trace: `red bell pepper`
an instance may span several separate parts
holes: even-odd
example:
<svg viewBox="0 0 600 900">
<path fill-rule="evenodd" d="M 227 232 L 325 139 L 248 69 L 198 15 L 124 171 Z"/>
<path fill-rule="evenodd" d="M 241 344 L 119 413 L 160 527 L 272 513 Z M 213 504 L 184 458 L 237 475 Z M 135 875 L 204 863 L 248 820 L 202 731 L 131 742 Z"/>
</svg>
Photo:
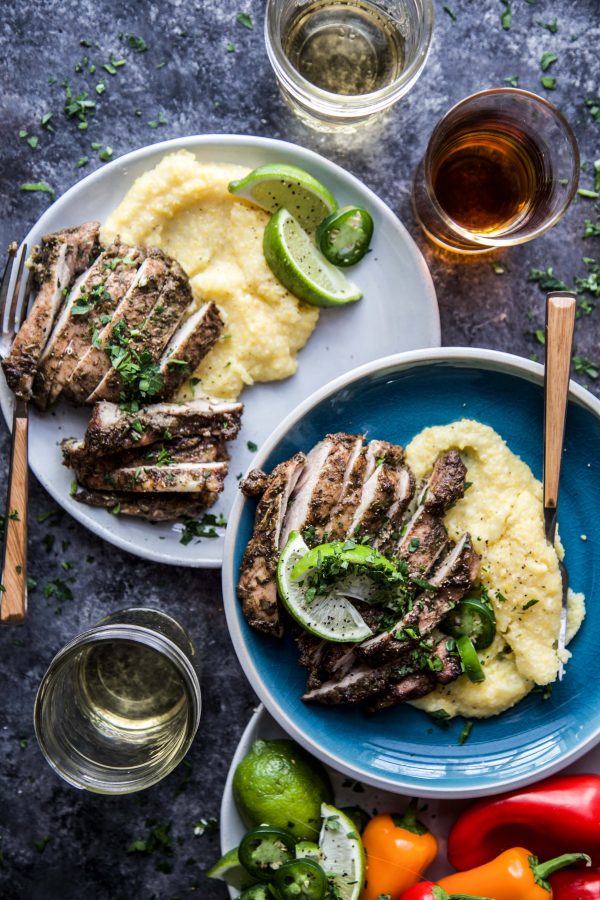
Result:
<svg viewBox="0 0 600 900">
<path fill-rule="evenodd" d="M 518 845 L 528 847 L 534 855 L 544 858 L 553 857 L 565 852 L 576 851 L 587 853 L 595 864 L 600 864 L 600 777 L 595 774 L 551 777 L 527 788 L 510 792 L 476 802 L 461 815 L 451 830 L 448 841 L 448 860 L 456 869 L 465 870 L 484 864 L 506 849 Z"/>
<path fill-rule="evenodd" d="M 566 870 L 558 872 L 550 877 L 554 900 L 598 900 L 600 896 L 600 869 L 573 870 Z"/>
</svg>

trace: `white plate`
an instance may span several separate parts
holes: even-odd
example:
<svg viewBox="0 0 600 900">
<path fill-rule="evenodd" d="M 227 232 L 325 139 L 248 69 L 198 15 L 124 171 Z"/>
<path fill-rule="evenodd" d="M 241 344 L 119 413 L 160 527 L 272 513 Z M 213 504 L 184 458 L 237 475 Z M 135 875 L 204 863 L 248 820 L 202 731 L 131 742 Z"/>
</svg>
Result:
<svg viewBox="0 0 600 900">
<path fill-rule="evenodd" d="M 264 706 L 260 705 L 249 722 L 239 742 L 228 773 L 223 795 L 220 814 L 220 837 L 222 854 L 238 846 L 247 829 L 240 818 L 232 795 L 232 781 L 235 770 L 255 740 L 289 739 L 289 735 L 271 717 Z M 339 807 L 359 806 L 371 815 L 375 812 L 401 812 L 407 807 L 410 798 L 365 785 L 359 785 L 364 789 L 357 792 L 354 788 L 358 784 L 326 766 L 334 791 L 334 804 Z M 438 856 L 426 873 L 427 879 L 435 881 L 453 870 L 446 860 L 447 836 L 451 826 L 460 814 L 472 801 L 428 799 L 424 804 L 419 817 L 437 837 L 439 846 Z M 561 774 L 578 773 L 600 773 L 600 745 L 567 769 Z M 229 887 L 230 897 L 237 897 L 239 892 Z"/>
<path fill-rule="evenodd" d="M 227 517 L 237 490 L 236 475 L 247 470 L 253 454 L 247 447 L 248 440 L 259 446 L 284 417 L 316 389 L 356 366 L 397 351 L 440 346 L 440 325 L 435 290 L 424 259 L 409 234 L 391 210 L 355 177 L 313 152 L 286 142 L 259 137 L 228 135 L 202 135 L 163 142 L 127 154 L 80 181 L 53 204 L 24 239 L 31 248 L 44 234 L 91 219 L 103 220 L 117 206 L 136 178 L 157 164 L 166 153 L 187 148 L 202 161 L 235 163 L 251 168 L 271 162 L 294 163 L 308 170 L 331 189 L 340 205 L 355 204 L 367 208 L 373 216 L 376 228 L 371 252 L 352 272 L 352 277 L 363 290 L 365 298 L 343 310 L 324 310 L 314 334 L 300 354 L 298 373 L 287 381 L 256 385 L 242 393 L 245 410 L 242 431 L 231 449 L 230 473 L 218 505 L 212 510 Z M 90 530 L 117 547 L 153 561 L 195 567 L 218 567 L 222 563 L 224 537 L 181 545 L 179 524 L 151 524 L 79 504 L 68 495 L 73 473 L 62 466 L 58 444 L 64 436 L 83 436 L 89 412 L 62 403 L 44 415 L 31 410 L 29 463 L 34 474 L 59 505 Z M 6 421 L 11 421 L 11 396 L 3 377 L 0 384 L 0 402 Z"/>
</svg>

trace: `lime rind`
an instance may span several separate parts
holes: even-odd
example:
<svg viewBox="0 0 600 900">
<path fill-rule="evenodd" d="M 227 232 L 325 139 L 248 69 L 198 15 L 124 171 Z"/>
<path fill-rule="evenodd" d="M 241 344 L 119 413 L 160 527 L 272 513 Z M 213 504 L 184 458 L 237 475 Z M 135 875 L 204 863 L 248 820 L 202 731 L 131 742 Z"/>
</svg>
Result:
<svg viewBox="0 0 600 900">
<path fill-rule="evenodd" d="M 372 631 L 353 604 L 344 596 L 334 593 L 313 599 L 310 603 L 307 602 L 302 579 L 296 580 L 292 579 L 292 571 L 299 560 L 309 552 L 309 548 L 297 532 L 292 532 L 279 558 L 277 568 L 277 587 L 283 604 L 296 621 L 306 630 L 322 639 L 343 643 L 356 643 L 372 636 Z"/>
<path fill-rule="evenodd" d="M 319 846 L 322 855 L 321 864 L 325 872 L 333 881 L 340 900 L 358 900 L 362 891 L 365 880 L 365 856 L 361 839 L 352 820 L 340 810 L 323 802 L 321 809 L 323 822 L 319 838 Z"/>
<path fill-rule="evenodd" d="M 207 877 L 222 881 L 231 887 L 241 891 L 257 883 L 255 879 L 249 874 L 239 861 L 238 848 L 236 847 L 226 852 L 206 873 Z"/>
<path fill-rule="evenodd" d="M 229 192 L 252 203 L 273 214 L 283 207 L 287 208 L 307 231 L 312 232 L 327 217 L 339 207 L 333 195 L 327 188 L 309 173 L 298 167 L 286 164 L 262 165 L 243 178 L 233 181 L 229 185 Z"/>
<path fill-rule="evenodd" d="M 274 214 L 265 229 L 263 241 L 263 250 L 267 263 L 280 282 L 300 300 L 319 307 L 341 306 L 359 300 L 362 296 L 361 290 L 345 277 L 342 271 L 327 261 L 297 220 L 287 209 L 283 208 Z"/>
</svg>

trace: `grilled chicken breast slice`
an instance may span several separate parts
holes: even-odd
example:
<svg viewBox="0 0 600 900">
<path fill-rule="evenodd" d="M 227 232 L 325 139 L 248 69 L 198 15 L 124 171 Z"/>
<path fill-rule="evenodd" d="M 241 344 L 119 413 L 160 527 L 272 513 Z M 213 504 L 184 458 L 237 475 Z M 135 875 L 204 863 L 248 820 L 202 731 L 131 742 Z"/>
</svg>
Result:
<svg viewBox="0 0 600 900">
<path fill-rule="evenodd" d="M 85 489 L 81 489 L 73 496 L 77 501 L 94 507 L 107 509 L 115 514 L 132 516 L 155 522 L 170 521 L 181 518 L 192 518 L 200 514 L 216 501 L 218 495 L 214 493 L 206 494 L 134 494 L 125 492 L 92 491 Z"/>
<path fill-rule="evenodd" d="M 188 279 L 180 265 L 173 259 L 160 254 L 168 261 L 158 286 L 155 303 L 142 324 L 136 330 L 136 335 L 129 338 L 128 346 L 139 352 L 146 351 L 154 362 L 158 362 L 162 352 L 172 337 L 193 299 Z M 93 403 L 102 400 L 117 401 L 122 389 L 121 377 L 115 368 L 110 368 L 100 382 L 89 395 L 86 402 Z"/>
<path fill-rule="evenodd" d="M 466 467 L 457 450 L 450 450 L 439 455 L 436 460 L 431 474 L 428 479 L 419 501 L 430 512 L 436 514 L 442 514 L 456 502 L 464 496 L 465 488 Z"/>
<path fill-rule="evenodd" d="M 221 437 L 228 441 L 234 438 L 240 430 L 243 407 L 242 403 L 212 401 L 201 398 L 181 404 L 166 402 L 145 406 L 135 413 L 124 411 L 116 403 L 102 402 L 96 404 L 92 413 L 85 436 L 85 446 L 91 454 L 100 455 L 149 444 L 165 439 L 188 436 Z"/>
<path fill-rule="evenodd" d="M 282 531 L 280 546 L 284 545 L 292 531 L 305 532 L 308 527 L 312 530 L 312 535 L 307 542 L 311 545 L 321 543 L 324 538 L 325 530 L 342 493 L 344 478 L 350 459 L 355 452 L 357 442 L 363 442 L 359 436 L 339 433 L 329 435 L 312 449 L 306 458 L 306 464 L 289 503 Z"/>
<path fill-rule="evenodd" d="M 390 685 L 384 692 L 370 701 L 365 708 L 367 712 L 374 713 L 426 695 L 432 691 L 437 684 L 447 684 L 459 677 L 463 673 L 459 657 L 449 652 L 446 645 L 448 639 L 444 637 L 436 646 L 433 651 L 432 656 L 441 660 L 442 668 L 436 671 L 421 671 L 406 675 L 399 681 Z"/>
<path fill-rule="evenodd" d="M 205 304 L 183 322 L 170 340 L 159 361 L 159 369 L 162 380 L 162 386 L 159 397 L 172 397 L 186 379 L 191 375 L 201 361 L 216 343 L 223 331 L 224 324 L 215 303 L 210 302 Z"/>
<path fill-rule="evenodd" d="M 159 298 L 167 267 L 163 254 L 158 251 L 149 251 L 139 258 L 137 250 L 132 249 L 125 256 L 125 268 L 129 267 L 130 273 L 126 291 L 120 291 L 110 319 L 99 323 L 96 338 L 93 344 L 88 340 L 86 348 L 80 355 L 76 366 L 70 375 L 65 391 L 75 402 L 84 403 L 106 375 L 111 369 L 111 362 L 105 348 L 116 341 L 120 329 L 124 330 L 125 336 L 132 330 L 141 326 Z M 137 264 L 133 266 L 128 260 L 135 260 Z"/>
<path fill-rule="evenodd" d="M 253 534 L 246 547 L 242 561 L 238 586 L 238 596 L 242 602 L 244 615 L 251 626 L 265 633 L 278 637 L 283 634 L 276 584 L 276 568 L 282 536 L 284 519 L 290 498 L 306 465 L 307 457 L 302 453 L 297 453 L 290 459 L 276 466 L 269 478 L 267 486 L 257 506 Z"/>
<path fill-rule="evenodd" d="M 388 630 L 364 642 L 357 647 L 357 655 L 373 665 L 379 665 L 391 659 L 398 659 L 411 650 L 415 644 L 413 639 L 405 635 L 405 628 L 415 629 L 419 639 L 428 635 L 461 598 L 470 590 L 479 577 L 480 558 L 472 546 L 470 535 L 465 533 L 446 557 L 429 581 L 431 588 L 417 598 L 411 610 L 402 617 Z"/>
<path fill-rule="evenodd" d="M 99 222 L 89 222 L 73 228 L 69 228 L 43 237 L 39 248 L 35 249 L 30 260 L 37 289 L 37 295 L 30 311 L 15 339 L 9 354 L 2 364 L 9 387 L 19 397 L 28 401 L 31 397 L 34 377 L 39 360 L 45 348 L 55 320 L 63 304 L 64 292 L 68 291 L 76 277 L 86 270 L 99 248 Z"/>
<path fill-rule="evenodd" d="M 101 458 L 94 466 L 89 465 L 76 470 L 78 482 L 88 489 L 97 490 L 118 490 L 136 493 L 145 492 L 176 493 L 217 493 L 221 491 L 228 468 L 227 462 L 199 463 L 186 462 L 166 466 L 162 465 L 124 466 L 116 469 L 106 468 Z"/>
<path fill-rule="evenodd" d="M 99 255 L 92 265 L 75 283 L 66 299 L 40 361 L 34 381 L 33 397 L 37 406 L 43 410 L 55 401 L 64 389 L 82 357 L 90 346 L 92 334 L 101 326 L 102 317 L 111 314 L 135 277 L 137 268 L 141 260 L 138 251 L 125 245 L 115 244 Z M 131 258 L 131 263 L 122 264 L 121 260 Z M 87 309 L 86 313 L 80 314 L 81 309 Z"/>
</svg>

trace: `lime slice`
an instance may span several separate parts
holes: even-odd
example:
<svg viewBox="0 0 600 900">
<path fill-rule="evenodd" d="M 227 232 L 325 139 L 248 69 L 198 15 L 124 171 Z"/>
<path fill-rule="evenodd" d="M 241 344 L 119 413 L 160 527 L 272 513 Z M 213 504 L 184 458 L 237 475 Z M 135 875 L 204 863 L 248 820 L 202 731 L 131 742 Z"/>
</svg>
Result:
<svg viewBox="0 0 600 900">
<path fill-rule="evenodd" d="M 242 179 L 229 183 L 229 191 L 236 196 L 247 200 L 272 213 L 283 207 L 289 209 L 303 227 L 309 232 L 314 231 L 322 221 L 338 208 L 338 204 L 329 190 L 311 175 L 300 168 L 292 165 L 278 164 L 258 167 Z"/>
<path fill-rule="evenodd" d="M 322 804 L 321 811 L 323 822 L 319 838 L 319 845 L 322 855 L 321 864 L 327 875 L 331 877 L 340 900 L 358 900 L 365 882 L 365 861 L 362 843 L 353 821 L 340 810 L 327 804 Z"/>
<path fill-rule="evenodd" d="M 240 891 L 253 885 L 256 884 L 256 879 L 251 876 L 240 863 L 239 861 L 237 848 L 232 848 L 219 859 L 206 873 L 207 876 L 224 882 L 228 885 Z"/>
<path fill-rule="evenodd" d="M 319 307 L 339 306 L 359 300 L 362 295 L 360 289 L 346 278 L 342 271 L 329 263 L 313 243 L 307 233 L 287 209 L 281 208 L 271 219 L 265 229 L 263 241 L 263 250 L 267 263 L 279 281 L 300 300 Z"/>
<path fill-rule="evenodd" d="M 286 608 L 301 626 L 322 639 L 343 643 L 359 642 L 371 636 L 372 632 L 352 603 L 345 597 L 334 593 L 315 598 L 307 602 L 302 580 L 294 580 L 291 576 L 292 570 L 298 561 L 310 551 L 298 532 L 292 532 L 279 558 L 277 569 L 277 584 L 280 597 Z"/>
</svg>

